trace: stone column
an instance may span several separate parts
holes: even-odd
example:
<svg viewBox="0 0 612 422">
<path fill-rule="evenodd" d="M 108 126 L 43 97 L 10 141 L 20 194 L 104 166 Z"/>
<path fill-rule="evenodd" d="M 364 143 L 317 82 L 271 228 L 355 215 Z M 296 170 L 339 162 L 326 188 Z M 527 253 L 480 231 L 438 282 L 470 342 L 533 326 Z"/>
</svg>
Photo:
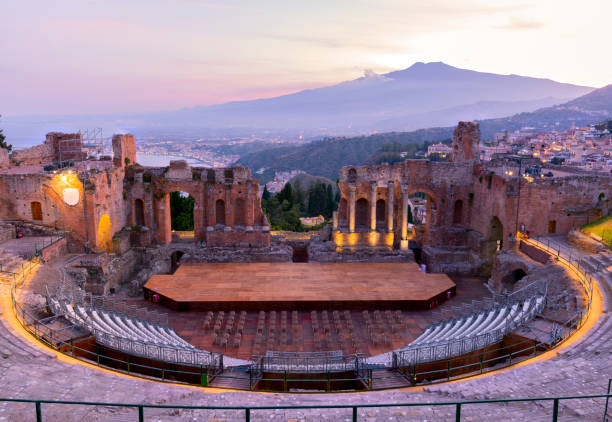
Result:
<svg viewBox="0 0 612 422">
<path fill-rule="evenodd" d="M 370 230 L 375 232 L 376 228 L 376 204 L 377 182 L 373 181 L 369 183 L 371 187 L 370 194 Z"/>
<path fill-rule="evenodd" d="M 407 240 L 408 230 L 408 215 L 409 203 L 408 190 L 408 186 L 402 186 L 402 209 L 401 240 Z"/>
<path fill-rule="evenodd" d="M 354 184 L 349 186 L 349 232 L 351 233 L 355 231 L 355 214 L 356 192 L 356 187 Z"/>
<path fill-rule="evenodd" d="M 388 185 L 388 190 L 387 213 L 387 230 L 391 233 L 394 229 L 394 220 L 393 216 L 394 208 L 394 182 L 389 180 Z"/>
<path fill-rule="evenodd" d="M 338 211 L 333 211 L 332 216 L 332 226 L 333 230 L 337 230 L 338 228 Z"/>
</svg>

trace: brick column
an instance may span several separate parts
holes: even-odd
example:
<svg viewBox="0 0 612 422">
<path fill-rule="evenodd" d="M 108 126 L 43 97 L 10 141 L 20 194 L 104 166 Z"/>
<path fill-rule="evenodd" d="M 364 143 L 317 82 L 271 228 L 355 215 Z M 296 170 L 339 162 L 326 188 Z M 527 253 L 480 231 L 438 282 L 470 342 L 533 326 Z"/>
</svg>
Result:
<svg viewBox="0 0 612 422">
<path fill-rule="evenodd" d="M 349 232 L 352 232 L 351 233 L 355 231 L 355 213 L 356 191 L 356 187 L 354 184 L 349 186 Z"/>
<path fill-rule="evenodd" d="M 246 227 L 254 227 L 254 202 L 255 202 L 254 198 L 259 194 L 252 192 L 254 187 L 253 183 L 249 180 L 247 183 L 247 190 L 246 213 Z"/>
<path fill-rule="evenodd" d="M 402 209 L 401 240 L 407 240 L 408 230 L 408 211 L 409 207 L 408 186 L 403 185 L 405 186 L 401 186 L 402 192 Z"/>
<path fill-rule="evenodd" d="M 370 228 L 371 232 L 376 230 L 376 196 L 377 182 L 373 181 L 370 184 Z"/>
<path fill-rule="evenodd" d="M 214 185 L 209 183 L 208 188 L 208 205 L 209 209 L 208 226 L 214 226 L 216 222 L 215 219 L 215 204 L 213 192 L 214 190 Z"/>
<path fill-rule="evenodd" d="M 225 218 L 225 225 L 226 227 L 231 226 L 233 226 L 233 222 L 231 219 L 231 186 L 227 187 L 226 185 L 226 188 L 225 210 L 226 217 Z"/>
<path fill-rule="evenodd" d="M 171 243 L 172 239 L 171 227 L 171 223 L 170 206 L 169 194 L 164 194 L 164 196 L 160 199 L 155 200 L 155 204 L 157 221 L 157 239 L 158 243 L 162 244 L 166 244 Z"/>
<path fill-rule="evenodd" d="M 387 230 L 391 233 L 394 229 L 394 220 L 393 216 L 394 206 L 394 182 L 389 180 L 388 185 L 388 190 L 387 213 Z"/>
</svg>

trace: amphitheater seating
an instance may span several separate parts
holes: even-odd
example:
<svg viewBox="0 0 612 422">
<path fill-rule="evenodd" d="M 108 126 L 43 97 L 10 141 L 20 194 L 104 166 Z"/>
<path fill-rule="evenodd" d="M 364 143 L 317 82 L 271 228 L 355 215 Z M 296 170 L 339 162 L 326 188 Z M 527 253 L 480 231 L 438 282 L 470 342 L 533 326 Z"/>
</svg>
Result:
<svg viewBox="0 0 612 422">
<path fill-rule="evenodd" d="M 418 346 L 465 337 L 474 336 L 504 328 L 504 326 L 524 320 L 530 320 L 536 313 L 541 310 L 544 304 L 544 296 L 539 296 L 527 300 L 521 305 L 518 303 L 500 306 L 456 319 L 446 320 L 428 327 L 422 335 L 405 348 Z"/>
<path fill-rule="evenodd" d="M 545 302 L 545 295 L 539 295 L 526 299 L 521 303 L 501 304 L 489 309 L 455 318 L 448 319 L 431 325 L 415 340 L 408 345 L 394 352 L 414 351 L 470 339 L 481 338 L 481 341 L 471 342 L 480 348 L 488 346 L 513 330 L 518 326 L 534 318 L 536 314 L 543 309 Z M 368 358 L 368 363 L 373 364 L 390 363 L 392 352 Z M 496 333 L 499 335 L 486 336 L 486 335 Z M 386 339 L 378 339 L 379 342 Z"/>
<path fill-rule="evenodd" d="M 106 310 L 101 307 L 90 306 L 87 302 L 80 300 L 72 301 L 61 295 L 47 295 L 48 306 L 54 314 L 63 316 L 74 325 L 91 332 L 99 343 L 111 348 L 140 356 L 172 362 L 187 364 L 220 366 L 224 363 L 235 366 L 244 365 L 247 361 L 224 357 L 217 353 L 213 353 L 197 349 L 179 336 L 168 326 Z M 217 339 L 224 347 L 228 346 L 230 336 L 228 332 L 219 332 Z M 233 339 L 232 345 L 240 344 L 241 335 Z"/>
<path fill-rule="evenodd" d="M 115 336 L 121 338 L 147 343 L 195 350 L 197 349 L 181 338 L 169 327 L 163 327 L 149 322 L 123 316 L 113 312 L 109 312 L 78 305 L 72 306 L 68 301 L 55 298 L 50 298 L 50 303 L 52 311 L 57 314 L 64 314 L 67 319 L 74 324 L 92 331 L 98 330 Z"/>
</svg>

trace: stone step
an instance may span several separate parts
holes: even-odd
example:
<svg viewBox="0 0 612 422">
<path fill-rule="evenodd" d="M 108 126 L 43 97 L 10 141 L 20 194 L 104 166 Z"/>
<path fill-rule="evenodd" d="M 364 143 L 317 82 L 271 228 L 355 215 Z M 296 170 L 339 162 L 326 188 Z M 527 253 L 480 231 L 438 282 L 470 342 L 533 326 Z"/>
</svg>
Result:
<svg viewBox="0 0 612 422">
<path fill-rule="evenodd" d="M 25 358 L 42 358 L 40 357 L 55 358 L 54 354 L 45 351 L 32 346 L 26 341 L 21 339 L 13 333 L 12 329 L 3 317 L 2 313 L 0 311 L 0 349 L 9 355 L 16 355 Z"/>
<path fill-rule="evenodd" d="M 210 387 L 227 388 L 245 390 L 249 390 L 250 384 L 249 378 L 248 374 L 241 373 L 237 373 L 230 371 L 224 371 L 221 375 L 214 378 L 210 383 Z"/>
<path fill-rule="evenodd" d="M 597 255 L 599 256 L 601 261 L 608 266 L 612 266 L 612 255 L 604 253 L 605 254 L 601 254 Z"/>
</svg>

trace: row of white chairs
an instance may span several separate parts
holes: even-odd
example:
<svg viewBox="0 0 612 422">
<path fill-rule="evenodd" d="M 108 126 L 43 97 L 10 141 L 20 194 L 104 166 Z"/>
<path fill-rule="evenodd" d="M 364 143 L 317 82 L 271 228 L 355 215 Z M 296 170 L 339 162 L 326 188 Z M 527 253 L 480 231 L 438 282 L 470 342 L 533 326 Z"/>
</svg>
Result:
<svg viewBox="0 0 612 422">
<path fill-rule="evenodd" d="M 536 295 L 520 303 L 516 302 L 512 304 L 498 305 L 490 309 L 455 318 L 447 319 L 431 325 L 415 340 L 402 348 L 367 358 L 368 363 L 373 364 L 391 365 L 393 354 L 409 351 L 416 351 L 429 348 L 434 349 L 441 345 L 448 344 L 465 340 L 478 338 L 482 341 L 467 342 L 471 344 L 480 344 L 483 348 L 490 344 L 486 340 L 497 341 L 520 325 L 532 320 L 537 313 L 541 312 L 545 304 L 545 295 Z"/>
<path fill-rule="evenodd" d="M 430 325 L 421 336 L 404 348 L 419 347 L 433 343 L 438 343 L 455 339 L 474 336 L 503 329 L 507 326 L 512 327 L 516 326 L 519 322 L 529 320 L 535 316 L 535 313 L 540 311 L 544 305 L 544 296 L 537 296 L 524 301 L 522 305 L 518 303 L 500 306 L 468 315 L 457 319 L 444 320 L 439 323 Z"/>
<path fill-rule="evenodd" d="M 97 330 L 116 337 L 152 344 L 167 346 L 184 349 L 197 349 L 177 335 L 172 328 L 151 323 L 147 321 L 132 318 L 112 312 L 108 312 L 77 304 L 73 307 L 69 301 L 53 297 L 49 297 L 49 304 L 52 311 L 56 314 L 63 314 L 72 323 L 93 332 Z"/>
</svg>

